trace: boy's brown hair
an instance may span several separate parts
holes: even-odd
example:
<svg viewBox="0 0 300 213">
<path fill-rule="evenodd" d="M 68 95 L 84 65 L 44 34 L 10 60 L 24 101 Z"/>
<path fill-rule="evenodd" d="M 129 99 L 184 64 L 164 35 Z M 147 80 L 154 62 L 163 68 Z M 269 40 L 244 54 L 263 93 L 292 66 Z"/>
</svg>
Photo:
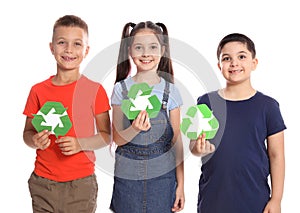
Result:
<svg viewBox="0 0 300 213">
<path fill-rule="evenodd" d="M 54 33 L 56 28 L 61 26 L 66 27 L 78 27 L 84 30 L 87 34 L 88 36 L 88 26 L 85 21 L 83 21 L 80 17 L 73 15 L 66 15 L 64 16 L 59 18 L 55 23 L 53 29 L 53 35 Z"/>
</svg>

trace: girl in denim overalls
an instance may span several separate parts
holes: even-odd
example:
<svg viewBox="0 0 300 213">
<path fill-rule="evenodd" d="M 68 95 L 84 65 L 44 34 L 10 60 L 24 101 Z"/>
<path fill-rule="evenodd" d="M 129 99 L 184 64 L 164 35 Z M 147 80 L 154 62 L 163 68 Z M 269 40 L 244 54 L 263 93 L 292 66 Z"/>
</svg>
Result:
<svg viewBox="0 0 300 213">
<path fill-rule="evenodd" d="M 124 26 L 118 61 L 116 81 L 114 87 L 111 101 L 113 109 L 113 140 L 118 146 L 115 155 L 115 165 L 114 186 L 110 209 L 114 212 L 119 213 L 160 213 L 177 212 L 183 209 L 185 200 L 184 195 L 183 149 L 179 126 L 180 126 L 180 106 L 182 102 L 179 92 L 172 82 L 174 82 L 172 64 L 170 57 L 168 34 L 165 25 L 161 23 L 153 23 L 149 21 L 136 24 L 128 23 Z M 161 109 L 156 117 L 150 119 L 148 113 L 143 109 L 134 120 L 128 120 L 121 110 L 121 104 L 123 99 L 128 99 L 127 94 L 130 87 L 134 84 L 144 82 L 153 87 L 151 95 L 156 95 L 162 104 Z M 133 77 L 129 76 L 131 69 L 129 55 L 136 66 L 137 72 Z"/>
</svg>

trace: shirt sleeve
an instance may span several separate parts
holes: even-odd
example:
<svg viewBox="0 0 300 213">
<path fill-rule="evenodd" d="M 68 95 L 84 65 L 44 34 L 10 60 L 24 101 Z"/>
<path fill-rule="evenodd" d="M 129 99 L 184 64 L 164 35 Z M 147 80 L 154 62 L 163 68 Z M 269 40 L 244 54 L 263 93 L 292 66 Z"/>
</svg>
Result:
<svg viewBox="0 0 300 213">
<path fill-rule="evenodd" d="M 272 99 L 272 100 L 273 101 L 269 102 L 267 110 L 267 136 L 269 136 L 277 133 L 285 129 L 287 129 L 286 128 L 282 115 L 280 111 L 279 104 L 276 100 Z"/>
<path fill-rule="evenodd" d="M 171 110 L 172 110 L 179 107 L 183 105 L 183 103 L 181 95 L 178 89 L 174 84 L 170 84 L 170 91 L 168 105 L 168 109 Z"/>
<path fill-rule="evenodd" d="M 95 114 L 100 114 L 109 110 L 110 110 L 110 106 L 108 97 L 106 92 L 103 86 L 100 83 L 100 85 L 97 92 L 95 107 Z"/>
<path fill-rule="evenodd" d="M 207 97 L 207 94 L 205 94 L 203 95 L 198 97 L 196 103 L 197 101 L 197 105 L 204 104 L 205 104 L 210 108 L 211 108 L 210 103 Z"/>
<path fill-rule="evenodd" d="M 25 107 L 23 113 L 25 115 L 32 118 L 34 117 L 33 114 L 37 113 L 40 108 L 40 105 L 38 100 L 37 95 L 34 89 L 34 87 L 32 87 L 27 98 L 27 103 L 26 101 Z"/>
<path fill-rule="evenodd" d="M 122 96 L 122 92 L 121 85 L 119 82 L 115 84 L 113 90 L 111 98 L 111 104 L 114 105 L 121 105 L 123 97 Z"/>
</svg>

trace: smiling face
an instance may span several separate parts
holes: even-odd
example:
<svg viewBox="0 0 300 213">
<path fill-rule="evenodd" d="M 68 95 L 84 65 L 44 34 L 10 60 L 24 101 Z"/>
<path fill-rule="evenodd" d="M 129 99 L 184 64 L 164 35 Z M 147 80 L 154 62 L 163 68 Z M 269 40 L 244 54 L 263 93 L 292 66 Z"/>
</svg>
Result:
<svg viewBox="0 0 300 213">
<path fill-rule="evenodd" d="M 162 56 L 164 52 L 164 46 L 161 46 L 158 39 L 154 33 L 150 30 L 142 30 L 135 34 L 132 45 L 131 44 L 130 49 L 129 51 L 134 63 L 137 67 L 137 71 L 139 72 L 144 71 L 157 71 L 158 65 Z"/>
<path fill-rule="evenodd" d="M 228 84 L 233 84 L 250 83 L 250 76 L 252 71 L 256 69 L 257 63 L 257 59 L 252 57 L 252 56 L 251 52 L 247 49 L 247 45 L 240 42 L 229 42 L 224 45 L 224 46 L 221 51 L 218 66 L 222 73 Z"/>
<path fill-rule="evenodd" d="M 78 27 L 67 27 L 61 26 L 56 28 L 54 33 L 52 42 L 50 43 L 50 47 L 51 51 L 55 58 L 57 62 L 58 69 L 61 71 L 67 71 L 74 70 L 79 71 L 80 65 L 82 61 L 88 53 L 89 47 L 87 43 L 88 39 L 87 33 L 82 29 Z"/>
</svg>

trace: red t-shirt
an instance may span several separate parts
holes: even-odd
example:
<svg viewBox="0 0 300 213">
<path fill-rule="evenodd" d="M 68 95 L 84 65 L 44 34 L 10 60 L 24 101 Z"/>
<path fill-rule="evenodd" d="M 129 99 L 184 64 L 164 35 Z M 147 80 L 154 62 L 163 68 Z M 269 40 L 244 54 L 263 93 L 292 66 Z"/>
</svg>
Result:
<svg viewBox="0 0 300 213">
<path fill-rule="evenodd" d="M 72 123 L 72 126 L 65 136 L 70 136 L 80 138 L 93 136 L 95 133 L 95 115 L 108 111 L 110 108 L 109 101 L 105 90 L 101 84 L 93 81 L 82 75 L 79 80 L 70 84 L 62 86 L 53 85 L 52 80 L 53 76 L 46 80 L 36 84 L 31 88 L 23 114 L 29 117 L 33 118 L 33 114 L 36 114 L 47 101 L 51 101 L 60 102 L 66 109 L 68 115 Z M 38 175 L 59 182 L 69 181 L 88 176 L 94 173 L 94 169 L 95 155 L 93 151 L 82 151 L 76 154 L 69 156 L 63 155 L 57 144 L 55 143 L 56 137 L 50 134 L 51 144 L 46 150 L 37 150 L 36 153 L 37 153 L 34 172 Z"/>
</svg>

